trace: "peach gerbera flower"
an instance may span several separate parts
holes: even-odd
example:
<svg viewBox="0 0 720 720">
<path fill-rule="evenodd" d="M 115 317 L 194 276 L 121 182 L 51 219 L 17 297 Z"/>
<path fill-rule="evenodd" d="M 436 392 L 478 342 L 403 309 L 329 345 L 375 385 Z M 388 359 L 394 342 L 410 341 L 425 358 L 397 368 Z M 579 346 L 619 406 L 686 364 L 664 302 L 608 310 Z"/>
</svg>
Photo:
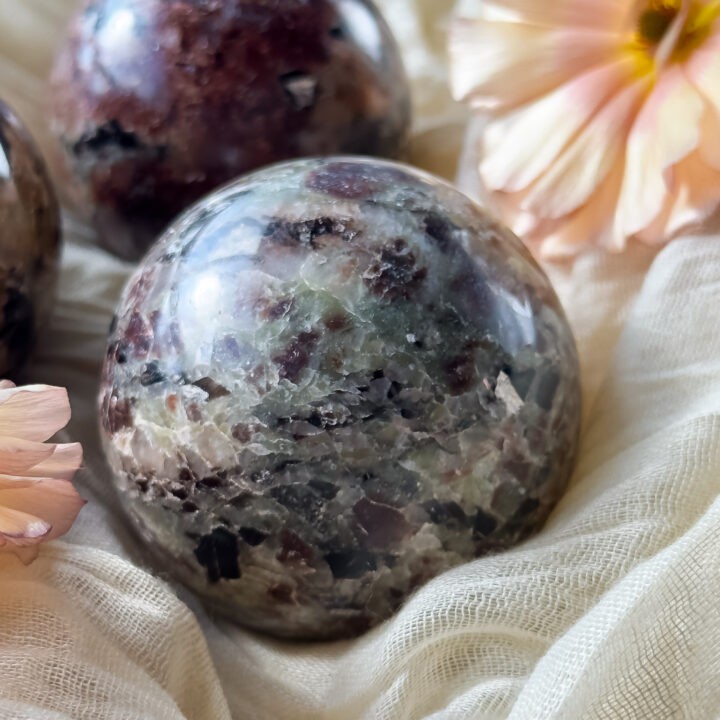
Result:
<svg viewBox="0 0 720 720">
<path fill-rule="evenodd" d="M 589 243 L 620 251 L 631 237 L 657 244 L 706 221 L 720 207 L 720 0 L 486 0 L 479 3 L 467 0 L 454 24 L 450 43 L 454 94 L 485 114 L 487 123 L 480 132 L 479 169 L 481 183 L 497 213 L 543 257 L 571 255 Z"/>
<path fill-rule="evenodd" d="M 44 442 L 66 425 L 70 418 L 70 408 L 67 392 L 63 388 L 38 385 L 16 387 L 11 381 L 0 381 L 0 551 L 12 551 L 26 563 L 35 559 L 40 542 L 53 539 L 67 532 L 84 503 L 70 481 L 82 462 L 82 449 L 80 443 L 54 444 Z"/>
</svg>

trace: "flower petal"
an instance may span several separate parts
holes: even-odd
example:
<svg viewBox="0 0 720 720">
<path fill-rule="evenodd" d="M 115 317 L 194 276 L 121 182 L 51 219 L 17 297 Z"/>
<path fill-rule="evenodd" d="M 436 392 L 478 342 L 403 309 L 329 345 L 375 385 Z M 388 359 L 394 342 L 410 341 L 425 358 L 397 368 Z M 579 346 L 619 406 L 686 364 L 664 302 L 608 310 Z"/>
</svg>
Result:
<svg viewBox="0 0 720 720">
<path fill-rule="evenodd" d="M 25 476 L 19 476 L 0 474 L 0 490 L 7 489 L 15 489 L 32 486 L 31 485 L 38 480 L 35 478 L 29 478 Z"/>
<path fill-rule="evenodd" d="M 0 390 L 0 435 L 17 437 L 35 441 L 45 441 L 66 425 L 70 418 L 70 407 L 67 392 L 64 388 L 41 385 L 31 385 Z"/>
<path fill-rule="evenodd" d="M 85 503 L 69 481 L 50 478 L 38 478 L 30 486 L 0 489 L 0 532 L 7 534 L 3 529 L 2 520 L 3 513 L 17 513 L 29 517 L 34 516 L 35 520 L 44 524 L 45 528 L 41 534 L 23 537 L 40 537 L 44 540 L 51 540 L 68 532 L 78 513 Z M 37 530 L 41 526 L 36 524 Z"/>
<path fill-rule="evenodd" d="M 591 197 L 622 155 L 628 131 L 645 91 L 647 79 L 641 79 L 620 92 L 602 107 L 589 123 L 529 192 L 524 205 L 526 209 L 549 218 L 559 218 L 575 211 Z"/>
<path fill-rule="evenodd" d="M 35 467 L 51 458 L 55 450 L 53 444 L 46 444 L 12 437 L 0 436 L 0 471 L 9 475 L 28 475 Z"/>
<path fill-rule="evenodd" d="M 665 196 L 662 207 L 660 211 L 649 225 L 635 235 L 635 238 L 648 245 L 655 245 L 665 242 L 669 239 L 667 235 L 667 227 L 672 215 L 674 196 L 668 193 Z M 626 238 L 623 236 L 621 242 L 625 242 Z M 615 235 L 619 235 L 616 231 Z"/>
<path fill-rule="evenodd" d="M 502 119 L 491 122 L 485 130 L 481 175 L 486 186 L 494 190 L 500 189 L 513 192 L 526 188 L 538 178 L 570 143 L 601 105 L 622 89 L 632 75 L 633 64 L 630 58 L 588 71 L 539 100 Z"/>
<path fill-rule="evenodd" d="M 720 31 L 710 37 L 698 48 L 693 51 L 685 66 L 685 74 L 694 85 L 702 94 L 707 101 L 714 107 L 716 112 L 720 115 Z"/>
<path fill-rule="evenodd" d="M 4 493 L 0 493 L 0 535 L 7 539 L 38 540 L 45 537 L 51 530 L 51 524 L 39 518 L 34 515 L 5 505 L 4 502 Z"/>
<path fill-rule="evenodd" d="M 707 102 L 707 109 L 703 118 L 700 151 L 704 161 L 720 171 L 720 30 L 716 35 L 709 39 L 691 55 L 685 67 L 685 74 Z"/>
<path fill-rule="evenodd" d="M 82 464 L 83 453 L 81 443 L 69 443 L 67 444 L 61 444 L 51 445 L 52 451 L 51 455 L 23 474 L 32 477 L 50 477 L 59 479 L 70 480 Z M 0 469 L 4 469 L 2 462 L 0 454 Z"/>
<path fill-rule="evenodd" d="M 590 245 L 599 245 L 615 251 L 623 250 L 625 238 L 619 238 L 620 245 L 612 245 L 617 240 L 612 234 L 612 218 L 623 174 L 623 162 L 616 162 L 608 175 L 587 203 L 581 206 L 577 211 L 555 223 L 549 228 L 541 228 L 530 238 L 539 244 L 539 256 L 544 259 L 558 259 L 570 257 L 577 254 L 583 247 Z"/>
<path fill-rule="evenodd" d="M 527 0 L 487 0 L 479 5 L 480 14 L 493 16 L 514 17 L 525 22 L 541 25 L 616 30 L 625 26 L 632 15 L 629 9 L 627 0 L 574 0 L 555 0 L 549 1 Z M 459 11 L 464 11 L 462 2 Z"/>
<path fill-rule="evenodd" d="M 705 164 L 699 153 L 693 153 L 678 164 L 675 170 L 676 194 L 671 199 L 671 208 L 664 228 L 652 238 L 643 239 L 657 242 L 701 226 L 720 206 L 720 171 Z"/>
<path fill-rule="evenodd" d="M 487 199 L 487 203 L 492 213 L 503 220 L 513 233 L 525 241 L 536 231 L 538 226 L 543 221 L 522 209 L 522 202 L 526 193 L 522 192 L 514 193 L 499 191 L 490 194 Z"/>
<path fill-rule="evenodd" d="M 493 110 L 510 108 L 542 95 L 564 83 L 578 73 L 591 67 L 613 61 L 617 56 L 617 38 L 613 35 L 575 28 L 571 30 L 552 30 L 519 23 L 494 22 L 459 18 L 453 25 L 449 46 L 452 62 L 451 82 L 455 99 L 469 100 L 472 106 Z"/>
<path fill-rule="evenodd" d="M 628 138 L 625 172 L 616 217 L 616 233 L 627 237 L 636 234 L 648 226 L 661 212 L 669 187 L 664 173 L 698 146 L 700 135 L 700 122 L 704 109 L 703 99 L 696 90 L 686 79 L 678 66 L 671 66 L 663 72 L 639 113 Z"/>
<path fill-rule="evenodd" d="M 79 443 L 57 444 L 42 443 L 16 438 L 0 436 L 0 472 L 6 475 L 33 477 L 51 477 L 70 480 L 82 463 L 82 448 Z"/>
<path fill-rule="evenodd" d="M 715 114 L 709 107 L 703 118 L 701 126 L 701 138 L 698 149 L 701 159 L 711 167 L 720 171 L 720 114 Z"/>
</svg>

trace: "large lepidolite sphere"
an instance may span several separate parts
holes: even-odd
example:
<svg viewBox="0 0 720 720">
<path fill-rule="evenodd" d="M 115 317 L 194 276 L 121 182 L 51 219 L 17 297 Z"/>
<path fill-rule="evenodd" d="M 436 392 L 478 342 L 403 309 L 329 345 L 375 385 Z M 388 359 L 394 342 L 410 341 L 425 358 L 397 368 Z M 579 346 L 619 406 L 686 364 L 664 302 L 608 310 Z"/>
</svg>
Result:
<svg viewBox="0 0 720 720">
<path fill-rule="evenodd" d="M 0 101 L 0 378 L 18 378 L 33 348 L 38 328 L 51 310 L 57 274 L 60 237 L 60 222 L 58 205 L 44 164 L 33 141 L 18 118 L 4 103 Z"/>
<path fill-rule="evenodd" d="M 396 157 L 404 145 L 409 122 L 409 90 L 396 43 L 382 18 L 369 0 L 86 0 L 54 71 L 54 128 L 61 141 L 74 178 L 77 199 L 93 218 L 101 245 L 124 257 L 136 260 L 175 215 L 207 192 L 242 173 L 276 161 L 302 156 L 350 153 Z"/>
<path fill-rule="evenodd" d="M 125 289 L 111 335 L 100 395 L 100 416 L 106 451 L 125 505 L 148 543 L 185 582 L 239 622 L 285 637 L 326 638 L 353 635 L 388 617 L 416 587 L 442 571 L 484 553 L 512 545 L 540 526 L 567 483 L 575 451 L 579 418 L 578 364 L 572 336 L 549 282 L 519 242 L 452 187 L 409 168 L 384 162 L 342 158 L 296 161 L 257 172 L 207 198 L 176 222 L 149 254 Z"/>
</svg>

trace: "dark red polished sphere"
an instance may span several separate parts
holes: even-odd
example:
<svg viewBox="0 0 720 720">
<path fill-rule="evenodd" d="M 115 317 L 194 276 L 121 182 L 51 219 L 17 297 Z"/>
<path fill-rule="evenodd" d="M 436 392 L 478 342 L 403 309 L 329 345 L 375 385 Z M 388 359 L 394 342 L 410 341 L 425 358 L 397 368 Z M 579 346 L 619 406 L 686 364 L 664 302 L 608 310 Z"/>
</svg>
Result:
<svg viewBox="0 0 720 720">
<path fill-rule="evenodd" d="M 409 122 L 409 92 L 398 49 L 385 22 L 369 0 L 88 0 L 74 21 L 53 73 L 53 127 L 65 150 L 73 190 L 95 226 L 100 244 L 125 258 L 136 260 L 175 215 L 210 190 L 249 170 L 286 158 L 342 153 L 397 157 L 405 143 Z"/>
</svg>

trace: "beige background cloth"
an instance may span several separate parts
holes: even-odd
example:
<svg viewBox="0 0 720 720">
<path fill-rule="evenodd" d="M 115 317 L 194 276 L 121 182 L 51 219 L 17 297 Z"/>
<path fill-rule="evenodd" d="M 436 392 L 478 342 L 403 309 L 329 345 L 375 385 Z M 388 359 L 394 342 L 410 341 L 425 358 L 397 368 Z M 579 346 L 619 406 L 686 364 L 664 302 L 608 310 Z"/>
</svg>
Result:
<svg viewBox="0 0 720 720">
<path fill-rule="evenodd" d="M 9 556 L 0 556 L 0 719 L 217 720 L 501 719 L 524 720 L 720 718 L 720 331 L 720 241 L 715 237 L 687 237 L 658 252 L 637 246 L 619 258 L 589 254 L 571 264 L 549 268 L 575 328 L 583 363 L 585 414 L 581 458 L 570 489 L 541 534 L 512 551 L 479 560 L 444 574 L 416 594 L 395 618 L 357 641 L 313 646 L 276 643 L 208 617 L 193 598 L 143 569 L 142 552 L 126 531 L 95 441 L 94 400 L 106 329 L 128 267 L 91 246 L 88 232 L 68 218 L 59 300 L 35 370 L 36 380 L 70 386 L 74 412 L 71 434 L 85 443 L 88 468 L 77 480 L 89 503 L 66 542 L 52 543 L 29 568 Z M 440 0 L 385 0 L 380 3 L 401 42 L 413 81 L 418 112 L 412 160 L 424 167 L 452 177 L 464 134 L 464 112 L 450 102 L 445 83 L 445 29 L 451 3 Z M 46 96 L 45 78 L 72 0 L 0 0 L 0 94 L 17 108 L 50 154 L 43 103 Z"/>
</svg>

